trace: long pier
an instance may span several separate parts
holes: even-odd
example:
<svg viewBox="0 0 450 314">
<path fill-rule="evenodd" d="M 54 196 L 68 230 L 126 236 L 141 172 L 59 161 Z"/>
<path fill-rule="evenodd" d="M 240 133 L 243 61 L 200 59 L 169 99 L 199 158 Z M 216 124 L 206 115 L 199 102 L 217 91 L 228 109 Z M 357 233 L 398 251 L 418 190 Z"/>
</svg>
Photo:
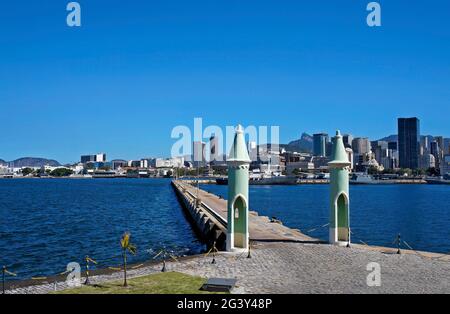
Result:
<svg viewBox="0 0 450 314">
<path fill-rule="evenodd" d="M 217 248 L 224 249 L 225 247 L 227 224 L 227 201 L 214 194 L 209 193 L 195 187 L 188 181 L 174 180 L 172 185 L 181 204 L 187 213 L 197 230 L 207 242 L 211 243 L 215 241 Z M 257 212 L 253 211 L 249 211 L 249 225 L 250 241 L 269 242 L 307 242 L 316 243 L 320 241 L 302 233 L 297 229 L 293 229 L 283 226 L 281 222 L 272 220 L 264 216 L 259 216 Z"/>
</svg>

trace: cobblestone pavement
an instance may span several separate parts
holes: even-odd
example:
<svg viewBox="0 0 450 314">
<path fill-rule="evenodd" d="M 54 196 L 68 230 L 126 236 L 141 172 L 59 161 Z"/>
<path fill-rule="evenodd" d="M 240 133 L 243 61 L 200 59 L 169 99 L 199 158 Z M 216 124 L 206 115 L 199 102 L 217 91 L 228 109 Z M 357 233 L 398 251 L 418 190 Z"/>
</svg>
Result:
<svg viewBox="0 0 450 314">
<path fill-rule="evenodd" d="M 257 243 L 251 253 L 252 258 L 247 258 L 247 253 L 241 254 L 220 253 L 216 258 L 217 264 L 211 264 L 212 257 L 199 256 L 167 264 L 168 271 L 177 271 L 206 278 L 217 277 L 238 279 L 236 292 L 243 293 L 399 293 L 450 293 L 450 262 L 418 256 L 411 254 L 388 254 L 359 247 L 343 248 L 322 244 L 284 243 Z M 370 272 L 366 268 L 370 262 L 380 263 L 381 269 L 381 287 L 368 287 L 367 278 Z M 17 289 L 8 291 L 8 293 L 47 293 L 55 289 L 54 283 L 37 286 Z M 160 272 L 161 265 L 154 265 L 129 271 L 130 278 Z M 117 280 L 122 278 L 122 273 L 115 273 L 110 275 L 102 275 L 91 278 L 92 283 L 98 283 L 111 280 Z M 58 283 L 56 287 L 59 290 L 67 288 L 65 283 Z"/>
</svg>

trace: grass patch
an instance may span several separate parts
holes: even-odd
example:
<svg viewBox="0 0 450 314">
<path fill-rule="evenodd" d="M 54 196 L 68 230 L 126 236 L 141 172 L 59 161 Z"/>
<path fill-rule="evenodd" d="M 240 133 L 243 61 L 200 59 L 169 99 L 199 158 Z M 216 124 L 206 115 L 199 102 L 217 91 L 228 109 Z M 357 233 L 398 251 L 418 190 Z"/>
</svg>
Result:
<svg viewBox="0 0 450 314">
<path fill-rule="evenodd" d="M 54 293 L 57 294 L 204 294 L 210 292 L 201 291 L 200 288 L 206 281 L 206 279 L 200 277 L 196 277 L 176 272 L 169 272 L 165 273 L 161 273 L 130 279 L 128 281 L 128 287 L 123 287 L 123 281 L 116 281 L 106 282 L 99 285 L 91 286 L 84 286 L 65 290 Z"/>
</svg>

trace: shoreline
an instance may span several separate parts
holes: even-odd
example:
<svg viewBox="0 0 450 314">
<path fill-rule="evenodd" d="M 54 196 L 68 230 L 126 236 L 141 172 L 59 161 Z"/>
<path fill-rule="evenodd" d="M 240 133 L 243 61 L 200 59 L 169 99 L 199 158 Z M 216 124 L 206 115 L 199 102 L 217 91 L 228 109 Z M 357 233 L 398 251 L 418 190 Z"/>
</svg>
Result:
<svg viewBox="0 0 450 314">
<path fill-rule="evenodd" d="M 167 177 L 129 177 L 125 176 L 107 177 L 39 177 L 4 177 L 0 176 L 0 180 L 23 180 L 27 179 L 58 180 L 66 179 L 73 180 L 112 179 L 169 179 L 173 180 L 175 178 Z M 377 186 L 402 185 L 440 185 L 438 184 L 428 182 L 424 179 L 404 179 L 400 180 L 384 181 L 382 180 L 369 183 L 357 182 L 350 182 L 350 185 L 358 185 L 369 186 L 373 185 Z M 306 179 L 301 179 L 295 184 L 285 184 L 285 186 L 310 185 L 328 185 L 329 181 L 320 179 L 316 180 Z M 211 185 L 217 185 L 214 178 L 209 179 L 200 179 L 200 184 Z M 266 185 L 259 185 L 262 186 L 279 186 L 284 184 L 268 184 Z M 190 178 L 185 180 L 190 180 L 193 178 L 189 177 Z"/>
</svg>

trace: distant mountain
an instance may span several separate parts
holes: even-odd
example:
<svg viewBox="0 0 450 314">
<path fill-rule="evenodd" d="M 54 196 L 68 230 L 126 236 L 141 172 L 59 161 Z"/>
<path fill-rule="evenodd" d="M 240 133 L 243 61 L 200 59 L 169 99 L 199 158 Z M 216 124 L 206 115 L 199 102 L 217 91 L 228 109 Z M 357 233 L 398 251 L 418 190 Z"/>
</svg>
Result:
<svg viewBox="0 0 450 314">
<path fill-rule="evenodd" d="M 394 142 L 398 142 L 398 135 L 390 135 L 388 136 L 378 140 L 379 141 Z"/>
<path fill-rule="evenodd" d="M 307 133 L 303 133 L 300 139 L 299 140 L 295 140 L 286 145 L 280 145 L 288 151 L 311 153 L 313 150 L 313 137 Z"/>
<path fill-rule="evenodd" d="M 5 165 L 8 163 L 2 159 L 0 159 L 0 165 Z"/>
<path fill-rule="evenodd" d="M 55 160 L 51 160 L 43 158 L 27 157 L 23 157 L 25 158 L 20 158 L 9 162 L 9 165 L 15 167 L 19 168 L 24 167 L 42 167 L 47 165 L 49 166 L 56 167 L 61 166 L 59 162 Z"/>
</svg>

